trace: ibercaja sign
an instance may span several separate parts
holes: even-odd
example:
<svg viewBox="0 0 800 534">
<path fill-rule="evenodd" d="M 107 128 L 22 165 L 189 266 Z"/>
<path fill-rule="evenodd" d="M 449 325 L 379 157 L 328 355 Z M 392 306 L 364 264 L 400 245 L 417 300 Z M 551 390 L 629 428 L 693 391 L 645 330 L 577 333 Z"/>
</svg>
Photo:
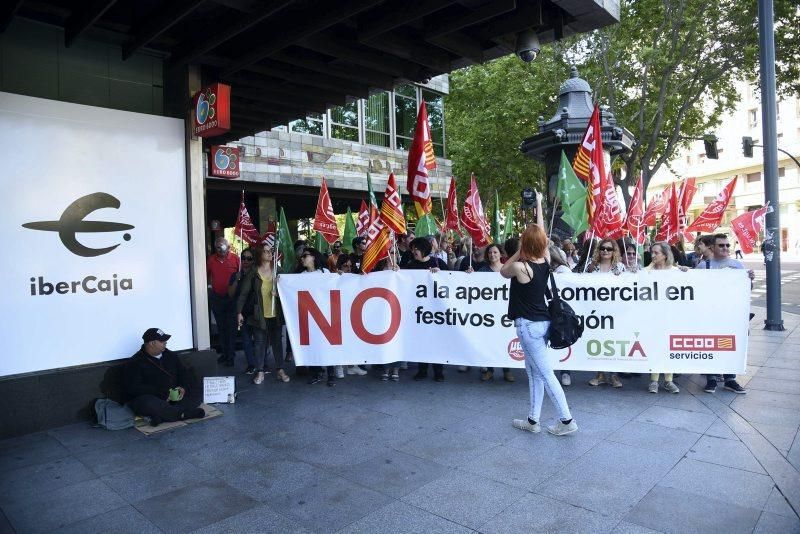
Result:
<svg viewBox="0 0 800 534">
<path fill-rule="evenodd" d="M 193 132 L 195 136 L 204 137 L 211 137 L 219 135 L 230 130 L 230 86 L 216 82 L 193 95 Z"/>
<path fill-rule="evenodd" d="M 239 147 L 219 146 L 211 146 L 208 158 L 208 174 L 211 176 L 231 179 L 240 177 L 239 152 Z"/>
</svg>

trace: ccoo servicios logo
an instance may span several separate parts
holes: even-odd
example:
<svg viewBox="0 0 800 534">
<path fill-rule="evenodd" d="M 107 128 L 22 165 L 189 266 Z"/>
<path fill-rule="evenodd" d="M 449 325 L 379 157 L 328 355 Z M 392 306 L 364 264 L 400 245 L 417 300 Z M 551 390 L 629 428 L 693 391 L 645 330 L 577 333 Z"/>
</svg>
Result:
<svg viewBox="0 0 800 534">
<path fill-rule="evenodd" d="M 119 209 L 122 203 L 115 197 L 105 192 L 96 192 L 79 198 L 67 206 L 58 220 L 35 221 L 21 224 L 26 229 L 57 233 L 62 245 L 72 254 L 85 258 L 91 258 L 110 253 L 118 247 L 121 243 L 99 248 L 88 247 L 79 241 L 78 233 L 117 233 L 134 229 L 133 225 L 118 222 L 85 220 L 88 215 L 100 209 L 107 208 Z M 80 280 L 52 282 L 46 281 L 43 276 L 31 276 L 30 294 L 34 296 L 41 295 L 110 292 L 116 297 L 120 291 L 133 290 L 133 278 L 121 278 L 115 273 L 109 279 L 89 274 Z M 122 236 L 123 241 L 130 241 L 132 237 L 130 233 L 126 232 Z"/>
</svg>

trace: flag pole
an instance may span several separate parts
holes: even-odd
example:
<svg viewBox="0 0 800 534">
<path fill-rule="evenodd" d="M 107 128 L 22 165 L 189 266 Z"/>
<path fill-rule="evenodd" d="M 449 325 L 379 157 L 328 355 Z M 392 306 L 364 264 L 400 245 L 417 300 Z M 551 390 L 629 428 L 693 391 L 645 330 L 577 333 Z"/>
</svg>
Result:
<svg viewBox="0 0 800 534">
<path fill-rule="evenodd" d="M 551 222 L 550 228 L 549 229 L 548 240 L 552 240 L 551 239 L 553 228 L 555 215 L 557 208 L 559 200 L 559 199 L 560 198 L 556 197 L 552 211 Z"/>
<path fill-rule="evenodd" d="M 243 225 L 240 225 L 240 246 L 243 251 L 244 246 L 243 237 Z M 242 205 L 244 202 L 244 196 L 245 192 L 246 191 L 242 190 L 241 201 Z M 241 261 L 239 261 L 239 265 L 238 272 L 241 273 Z M 240 214 L 241 212 L 241 204 L 240 206 Z"/>
<path fill-rule="evenodd" d="M 442 211 L 443 216 L 446 221 L 446 214 L 444 208 L 443 202 L 441 194 L 439 198 L 440 202 L 440 207 Z M 439 250 L 442 251 L 442 245 L 444 237 L 444 232 L 440 230 L 439 246 Z M 439 182 L 439 166 L 437 162 L 436 171 L 436 181 Z M 431 217 L 433 217 L 432 214 L 431 212 Z M 436 158 L 435 153 L 434 156 Z M 434 220 L 435 223 L 435 217 Z"/>
</svg>

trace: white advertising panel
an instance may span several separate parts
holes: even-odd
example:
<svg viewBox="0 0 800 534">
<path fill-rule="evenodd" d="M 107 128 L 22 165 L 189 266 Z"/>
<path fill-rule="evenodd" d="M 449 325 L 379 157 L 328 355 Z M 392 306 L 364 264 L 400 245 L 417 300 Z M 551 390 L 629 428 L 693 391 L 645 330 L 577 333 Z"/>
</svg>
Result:
<svg viewBox="0 0 800 534">
<path fill-rule="evenodd" d="M 355 275 L 311 274 L 283 275 L 278 279 L 281 302 L 297 365 L 322 365 L 413 361 L 475 366 L 524 367 L 524 354 L 511 321 L 507 318 L 509 282 L 496 273 L 401 271 Z M 624 372 L 745 373 L 746 365 L 750 282 L 744 270 L 723 270 L 643 272 L 618 276 L 594 274 L 560 274 L 555 276 L 562 299 L 569 303 L 584 322 L 584 334 L 571 348 L 549 352 L 555 369 Z"/>
<path fill-rule="evenodd" d="M 0 92 L 0 143 L 8 157 L 0 169 L 0 194 L 4 200 L 0 216 L 4 248 L 4 314 L 0 329 L 4 349 L 0 353 L 0 376 L 81 365 L 127 357 L 138 350 L 144 330 L 155 326 L 172 335 L 168 346 L 174 350 L 192 348 L 184 135 L 182 120 L 66 103 Z"/>
</svg>

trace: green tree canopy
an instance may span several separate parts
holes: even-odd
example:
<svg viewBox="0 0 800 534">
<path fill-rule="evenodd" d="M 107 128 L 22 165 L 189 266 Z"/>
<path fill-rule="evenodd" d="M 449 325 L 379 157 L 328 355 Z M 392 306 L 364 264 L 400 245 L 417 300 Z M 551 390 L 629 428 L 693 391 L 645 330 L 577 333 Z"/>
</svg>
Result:
<svg viewBox="0 0 800 534">
<path fill-rule="evenodd" d="M 621 23 L 545 47 L 535 63 L 525 64 L 511 56 L 451 74 L 451 93 L 446 101 L 449 149 L 458 177 L 473 170 L 488 187 L 499 189 L 502 200 L 510 200 L 522 183 L 530 184 L 534 176 L 541 180 L 543 172 L 517 150 L 521 140 L 537 132 L 536 117 L 553 115 L 558 84 L 567 77 L 567 64 L 575 64 L 593 88 L 598 102 L 609 106 L 620 124 L 631 130 L 637 140 L 633 153 L 615 164 L 616 181 L 631 186 L 642 171 L 645 187 L 661 166 L 667 164 L 678 149 L 690 142 L 680 137 L 698 137 L 713 132 L 723 115 L 738 103 L 737 81 L 758 79 L 758 40 L 755 2 L 735 0 L 621 0 Z M 800 11 L 795 0 L 775 0 L 776 42 L 779 91 L 785 94 L 800 94 L 798 71 L 800 60 Z"/>
</svg>

